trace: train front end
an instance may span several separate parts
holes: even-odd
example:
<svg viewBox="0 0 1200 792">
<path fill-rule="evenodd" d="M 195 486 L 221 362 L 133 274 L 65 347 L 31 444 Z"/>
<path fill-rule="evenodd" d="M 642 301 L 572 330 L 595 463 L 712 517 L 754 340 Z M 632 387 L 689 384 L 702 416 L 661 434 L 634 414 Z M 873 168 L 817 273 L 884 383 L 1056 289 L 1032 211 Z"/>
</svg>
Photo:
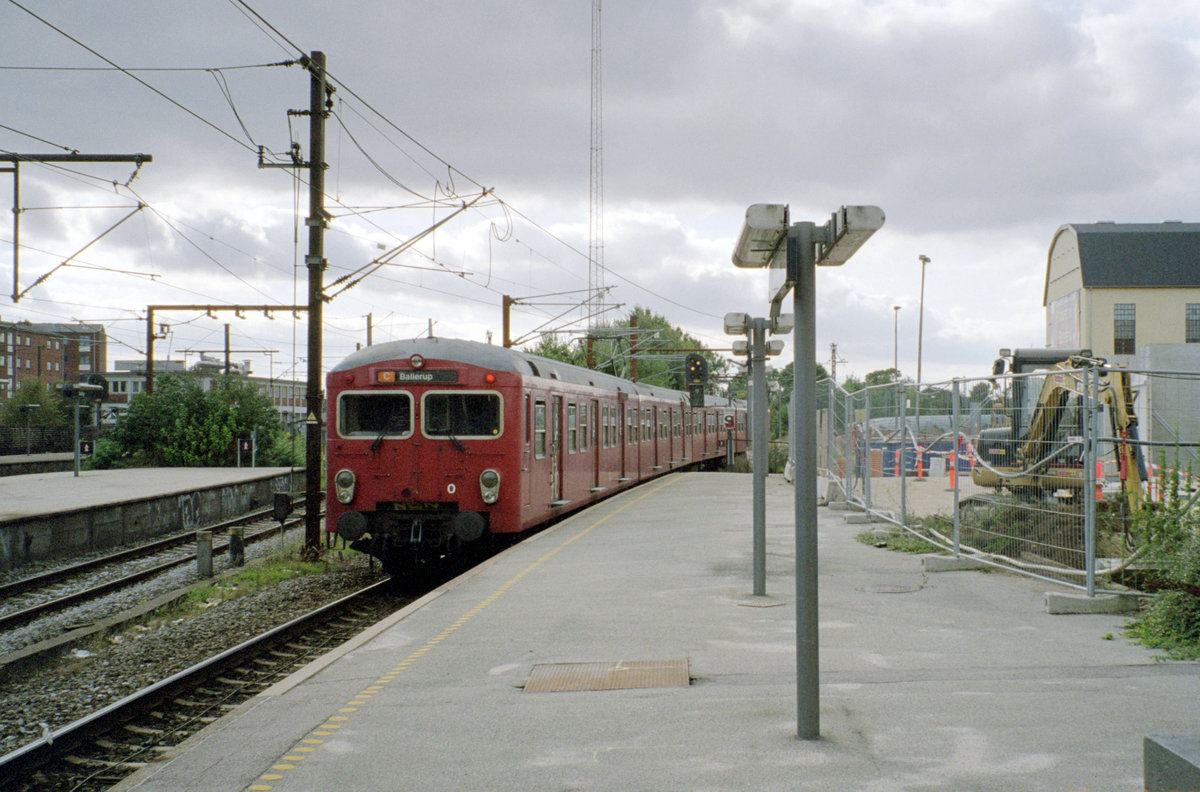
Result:
<svg viewBox="0 0 1200 792">
<path fill-rule="evenodd" d="M 521 430 L 519 374 L 506 369 L 504 355 L 470 342 L 427 339 L 417 342 L 381 344 L 358 351 L 333 369 L 327 379 L 327 528 L 355 548 L 378 557 L 394 576 L 450 563 L 488 545 L 490 536 L 519 531 L 520 456 L 518 446 Z"/>
</svg>

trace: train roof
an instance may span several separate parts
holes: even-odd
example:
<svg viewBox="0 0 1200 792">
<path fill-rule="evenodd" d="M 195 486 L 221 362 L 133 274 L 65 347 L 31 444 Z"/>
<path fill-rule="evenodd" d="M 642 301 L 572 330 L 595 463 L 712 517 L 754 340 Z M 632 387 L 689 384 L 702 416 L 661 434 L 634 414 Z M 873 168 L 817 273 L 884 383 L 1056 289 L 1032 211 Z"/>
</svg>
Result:
<svg viewBox="0 0 1200 792">
<path fill-rule="evenodd" d="M 473 341 L 435 337 L 382 343 L 360 349 L 343 360 L 332 369 L 331 373 L 388 361 L 408 359 L 416 353 L 429 360 L 447 360 L 499 371 L 515 372 L 524 375 L 551 379 L 563 382 L 670 400 L 688 400 L 688 394 L 681 391 L 634 382 L 598 371 L 587 369 L 514 349 Z"/>
</svg>

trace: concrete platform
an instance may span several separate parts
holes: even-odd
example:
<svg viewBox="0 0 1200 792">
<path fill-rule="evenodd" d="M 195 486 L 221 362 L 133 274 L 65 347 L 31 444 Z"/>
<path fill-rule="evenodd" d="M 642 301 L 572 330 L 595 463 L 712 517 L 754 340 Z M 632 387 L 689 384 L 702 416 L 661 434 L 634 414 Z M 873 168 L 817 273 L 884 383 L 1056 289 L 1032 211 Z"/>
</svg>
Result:
<svg viewBox="0 0 1200 792">
<path fill-rule="evenodd" d="M 768 480 L 768 597 L 752 597 L 750 476 L 674 473 L 583 511 L 435 592 L 241 707 L 116 788 L 141 792 L 436 790 L 1004 790 L 1141 791 L 1143 738 L 1148 734 L 1187 733 L 1200 723 L 1200 665 L 1156 661 L 1155 654 L 1120 638 L 1124 618 L 1112 615 L 1052 616 L 1041 609 L 1046 583 L 1002 573 L 926 576 L 919 558 L 857 543 L 857 529 L 823 508 L 819 520 L 821 680 L 821 740 L 798 741 L 791 489 L 777 476 Z M 619 689 L 533 693 L 523 689 L 532 676 L 554 665 Z M 692 684 L 672 687 L 653 673 L 682 661 Z"/>
<path fill-rule="evenodd" d="M 34 560 L 45 560 L 214 523 L 271 504 L 272 492 L 302 490 L 304 473 L 285 468 L 246 468 L 159 468 L 93 471 L 40 473 L 0 478 L 0 568 L 9 568 Z"/>
<path fill-rule="evenodd" d="M 41 453 L 25 455 L 14 455 L 0 456 L 0 477 L 62 471 L 73 471 L 74 465 L 74 453 L 65 453 Z"/>
</svg>

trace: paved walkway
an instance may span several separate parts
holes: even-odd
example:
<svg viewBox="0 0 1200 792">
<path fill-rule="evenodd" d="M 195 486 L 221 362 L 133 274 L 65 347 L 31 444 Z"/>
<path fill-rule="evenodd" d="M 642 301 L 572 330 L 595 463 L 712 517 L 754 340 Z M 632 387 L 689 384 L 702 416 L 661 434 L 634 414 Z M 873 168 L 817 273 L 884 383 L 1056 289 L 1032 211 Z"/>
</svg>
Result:
<svg viewBox="0 0 1200 792">
<path fill-rule="evenodd" d="M 1122 616 L 1049 616 L 1041 605 L 1047 584 L 1002 573 L 961 572 L 926 574 L 919 558 L 862 545 L 838 511 L 819 510 L 821 740 L 797 740 L 791 491 L 778 476 L 768 481 L 768 598 L 751 597 L 751 477 L 733 474 L 671 474 L 574 516 L 406 609 L 347 647 L 253 700 L 118 788 L 143 792 L 438 790 L 845 790 L 887 792 L 943 790 L 1132 792 L 1142 789 L 1142 738 L 1151 733 L 1194 731 L 1200 723 L 1200 665 L 1166 662 L 1122 637 Z M 596 663 L 619 690 L 535 693 L 524 689 L 534 675 L 554 665 Z M 685 664 L 691 685 L 633 688 L 619 683 L 638 661 Z"/>
</svg>

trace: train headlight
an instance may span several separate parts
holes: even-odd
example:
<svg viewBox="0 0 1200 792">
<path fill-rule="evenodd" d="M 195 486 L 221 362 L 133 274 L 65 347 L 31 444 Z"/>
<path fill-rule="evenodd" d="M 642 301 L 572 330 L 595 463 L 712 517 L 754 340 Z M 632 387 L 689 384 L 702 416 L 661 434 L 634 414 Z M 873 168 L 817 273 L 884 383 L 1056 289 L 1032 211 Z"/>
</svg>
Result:
<svg viewBox="0 0 1200 792">
<path fill-rule="evenodd" d="M 355 491 L 356 479 L 355 474 L 350 469 L 340 469 L 334 477 L 335 492 L 338 501 L 343 504 L 348 504 L 353 500 Z"/>
<path fill-rule="evenodd" d="M 495 469 L 486 469 L 480 475 L 479 480 L 482 500 L 486 504 L 493 504 L 498 500 L 500 480 L 500 474 Z"/>
</svg>

